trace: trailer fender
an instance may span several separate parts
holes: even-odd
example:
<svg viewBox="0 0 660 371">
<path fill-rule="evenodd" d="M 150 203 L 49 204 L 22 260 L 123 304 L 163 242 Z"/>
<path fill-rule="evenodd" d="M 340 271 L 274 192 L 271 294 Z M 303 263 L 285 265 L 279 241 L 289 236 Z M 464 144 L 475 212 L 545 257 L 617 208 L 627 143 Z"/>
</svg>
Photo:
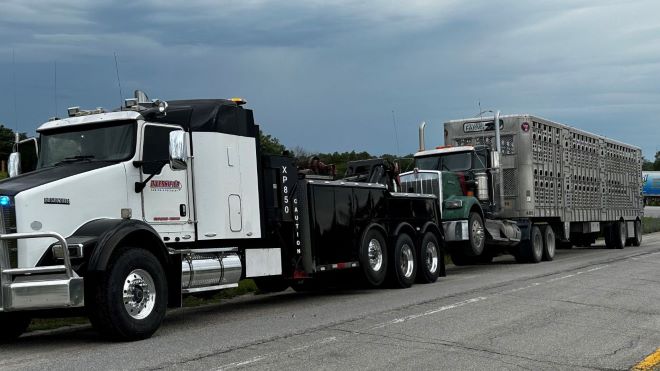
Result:
<svg viewBox="0 0 660 371">
<path fill-rule="evenodd" d="M 364 236 L 368 231 L 372 229 L 376 229 L 380 231 L 385 237 L 389 236 L 386 229 L 380 224 L 376 223 L 371 223 L 361 231 L 361 236 Z"/>
<path fill-rule="evenodd" d="M 392 236 L 391 237 L 395 239 L 397 238 L 400 233 L 404 232 L 408 233 L 413 240 L 417 234 L 416 229 L 410 224 L 406 222 L 401 222 L 396 228 Z"/>
<path fill-rule="evenodd" d="M 443 229 L 439 227 L 436 223 L 428 221 L 421 229 L 420 237 L 421 236 L 422 236 L 428 231 L 434 232 L 440 240 L 441 243 L 444 244 L 444 234 Z"/>
<path fill-rule="evenodd" d="M 151 226 L 144 222 L 138 220 L 128 219 L 98 219 L 87 223 L 81 227 L 70 237 L 66 240 L 71 241 L 86 239 L 87 243 L 93 245 L 93 247 L 87 263 L 87 272 L 104 272 L 107 268 L 110 262 L 112 256 L 116 249 L 127 243 L 135 243 L 153 253 L 167 271 L 168 265 L 168 259 L 167 250 L 156 231 Z"/>
</svg>

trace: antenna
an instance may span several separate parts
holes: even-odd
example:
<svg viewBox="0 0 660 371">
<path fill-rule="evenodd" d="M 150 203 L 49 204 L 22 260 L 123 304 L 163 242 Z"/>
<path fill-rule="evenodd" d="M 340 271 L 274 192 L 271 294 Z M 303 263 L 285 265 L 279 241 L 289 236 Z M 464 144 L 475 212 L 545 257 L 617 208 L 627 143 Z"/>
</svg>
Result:
<svg viewBox="0 0 660 371">
<path fill-rule="evenodd" d="M 18 133 L 18 124 L 17 103 L 16 78 L 15 56 L 15 49 L 12 48 L 12 71 L 13 93 L 14 119 L 15 129 L 16 129 L 15 133 Z"/>
<path fill-rule="evenodd" d="M 399 144 L 397 127 L 396 120 L 395 112 L 396 111 L 392 110 L 392 116 L 394 129 L 397 152 L 396 155 L 399 156 L 400 154 Z"/>
<path fill-rule="evenodd" d="M 54 104 L 55 108 L 54 117 L 57 117 L 58 108 L 57 93 L 57 63 L 58 62 L 54 61 Z"/>
<path fill-rule="evenodd" d="M 118 65 L 117 53 L 115 51 L 114 53 L 114 57 L 116 73 L 119 91 L 120 97 L 120 108 L 123 104 L 123 95 L 122 90 L 120 77 Z"/>
</svg>

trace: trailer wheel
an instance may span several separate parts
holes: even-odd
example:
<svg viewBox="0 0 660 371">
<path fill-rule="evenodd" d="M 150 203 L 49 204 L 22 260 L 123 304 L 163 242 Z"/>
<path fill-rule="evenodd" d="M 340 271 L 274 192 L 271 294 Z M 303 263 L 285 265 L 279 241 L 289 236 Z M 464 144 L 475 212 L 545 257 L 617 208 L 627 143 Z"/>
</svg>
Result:
<svg viewBox="0 0 660 371">
<path fill-rule="evenodd" d="M 159 327 L 163 320 L 166 311 L 168 291 L 165 271 L 156 257 L 145 249 L 129 247 L 119 254 L 104 275 L 93 281 L 93 287 L 86 288 L 94 290 L 88 309 L 91 322 L 94 327 L 104 335 L 117 340 L 136 340 L 150 338 Z"/>
<path fill-rule="evenodd" d="M 395 286 L 401 288 L 409 288 L 415 281 L 417 270 L 417 262 L 414 241 L 407 233 L 401 233 L 397 238 L 393 248 L 393 252 L 390 276 Z"/>
<path fill-rule="evenodd" d="M 467 244 L 468 247 L 467 251 L 467 255 L 474 256 L 478 256 L 483 254 L 486 237 L 483 219 L 478 212 L 471 212 L 469 216 L 468 222 L 468 226 L 469 240 Z"/>
<path fill-rule="evenodd" d="M 540 230 L 538 226 L 534 225 L 531 229 L 530 238 L 529 240 L 521 241 L 517 254 L 515 254 L 516 261 L 520 263 L 537 263 L 541 261 L 543 254 L 543 237 Z"/>
<path fill-rule="evenodd" d="M 27 330 L 31 322 L 31 318 L 25 314 L 16 312 L 16 313 L 8 312 L 10 313 L 0 313 L 0 343 L 7 343 L 16 339 Z"/>
<path fill-rule="evenodd" d="M 440 246 L 438 239 L 434 232 L 426 232 L 424 235 L 418 251 L 419 262 L 419 266 L 417 278 L 417 281 L 421 283 L 433 283 L 438 279 L 441 266 L 444 262 L 440 259 L 444 258 L 441 253 Z"/>
<path fill-rule="evenodd" d="M 643 232 L 642 228 L 642 224 L 640 220 L 636 220 L 634 225 L 635 227 L 635 236 L 632 240 L 632 245 L 636 247 L 640 246 L 642 242 L 642 232 Z"/>
<path fill-rule="evenodd" d="M 543 228 L 543 252 L 542 259 L 545 261 L 553 261 L 555 254 L 555 236 L 552 226 L 548 225 Z"/>
<path fill-rule="evenodd" d="M 375 287 L 381 286 L 386 277 L 388 264 L 387 247 L 386 241 L 381 232 L 374 229 L 370 229 L 364 234 L 360 248 L 359 257 L 364 277 L 368 285 Z"/>
<path fill-rule="evenodd" d="M 625 246 L 627 237 L 627 233 L 626 222 L 616 221 L 606 228 L 605 235 L 605 239 L 607 248 L 614 249 L 623 249 Z"/>
</svg>

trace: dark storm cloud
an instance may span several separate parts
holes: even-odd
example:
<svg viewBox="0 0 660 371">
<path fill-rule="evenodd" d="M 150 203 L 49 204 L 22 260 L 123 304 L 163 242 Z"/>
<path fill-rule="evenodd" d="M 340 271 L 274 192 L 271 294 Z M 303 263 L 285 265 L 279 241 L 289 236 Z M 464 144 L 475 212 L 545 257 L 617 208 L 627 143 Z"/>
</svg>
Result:
<svg viewBox="0 0 660 371">
<path fill-rule="evenodd" d="M 299 145 L 311 150 L 327 151 L 356 149 L 379 153 L 396 151 L 391 110 L 396 114 L 401 154 L 416 149 L 416 125 L 422 120 L 430 121 L 429 144 L 441 144 L 440 121 L 476 114 L 479 100 L 484 108 L 499 109 L 507 113 L 532 113 L 642 146 L 648 158 L 655 152 L 657 125 L 660 78 L 660 30 L 654 17 L 660 9 L 654 1 L 545 1 L 523 2 L 456 1 L 368 2 L 346 1 L 257 1 L 227 2 L 208 0 L 141 1 L 122 4 L 107 1 L 55 0 L 4 1 L 0 23 L 0 121 L 14 126 L 11 54 L 15 49 L 19 125 L 27 132 L 55 113 L 54 60 L 58 62 L 57 114 L 62 115 L 67 105 L 116 107 L 119 103 L 113 53 L 118 52 L 124 96 L 138 87 L 161 99 L 244 96 L 264 129 L 292 147 Z"/>
</svg>

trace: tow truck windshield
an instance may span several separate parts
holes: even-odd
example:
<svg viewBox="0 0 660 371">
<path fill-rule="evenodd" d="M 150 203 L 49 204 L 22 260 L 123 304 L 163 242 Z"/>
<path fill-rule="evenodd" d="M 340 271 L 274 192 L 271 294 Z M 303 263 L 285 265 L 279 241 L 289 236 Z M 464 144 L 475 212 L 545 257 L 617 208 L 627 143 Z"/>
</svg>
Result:
<svg viewBox="0 0 660 371">
<path fill-rule="evenodd" d="M 439 155 L 435 155 L 424 157 L 419 157 L 415 159 L 415 167 L 421 170 L 430 170 L 453 171 L 463 171 L 472 169 L 472 152 L 461 152 L 457 153 L 451 153 Z"/>
<path fill-rule="evenodd" d="M 44 131 L 40 133 L 40 150 L 37 168 L 42 168 L 61 165 L 69 163 L 85 161 L 120 161 L 129 159 L 133 156 L 135 149 L 137 126 L 135 120 L 123 120 L 106 125 L 99 125 L 91 124 Z"/>
</svg>

